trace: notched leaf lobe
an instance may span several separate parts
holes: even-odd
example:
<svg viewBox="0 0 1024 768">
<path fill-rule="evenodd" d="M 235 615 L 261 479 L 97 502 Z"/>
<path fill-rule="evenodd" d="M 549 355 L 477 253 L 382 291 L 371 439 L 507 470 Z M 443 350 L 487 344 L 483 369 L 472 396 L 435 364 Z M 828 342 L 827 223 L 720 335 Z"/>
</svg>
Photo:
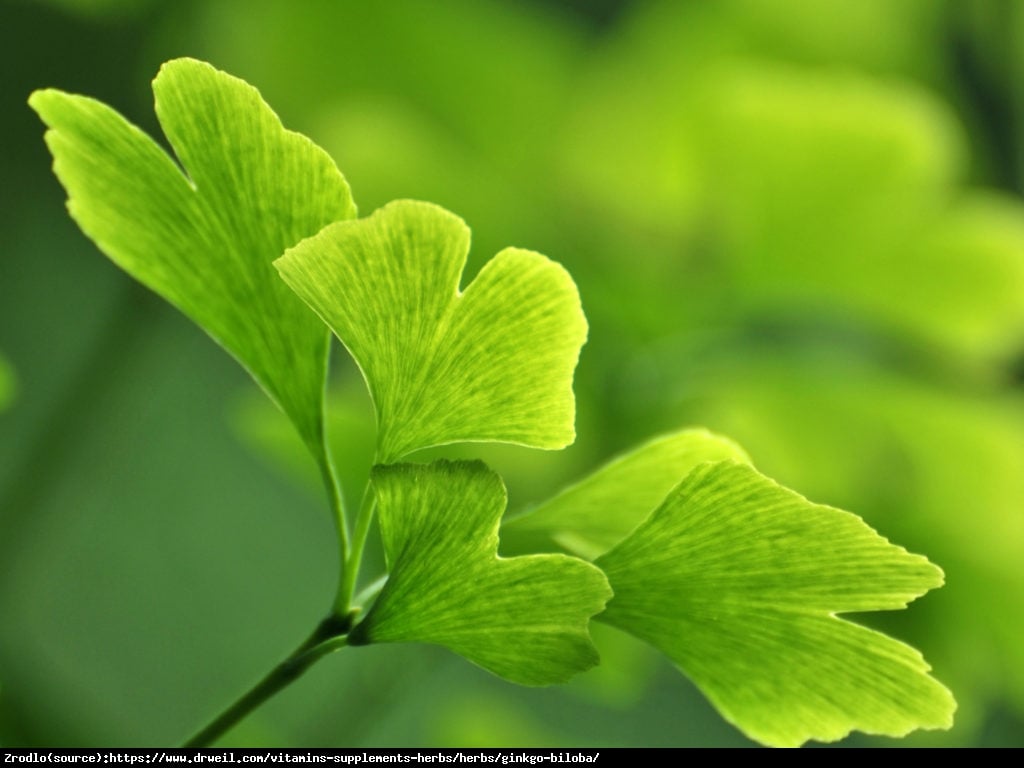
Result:
<svg viewBox="0 0 1024 768">
<path fill-rule="evenodd" d="M 427 465 L 405 464 L 375 467 L 372 477 L 378 500 L 381 530 L 390 573 L 385 587 L 364 620 L 352 632 L 350 643 L 419 642 L 440 644 L 501 677 L 524 685 L 545 685 L 563 682 L 599 662 L 587 629 L 590 618 L 602 610 L 611 593 L 603 573 L 592 565 L 567 555 L 537 555 L 509 558 L 497 557 L 498 525 L 507 499 L 501 479 L 481 462 L 440 462 Z"/>
<path fill-rule="evenodd" d="M 378 462 L 389 463 L 419 448 L 462 441 L 498 441 L 550 449 L 563 448 L 574 440 L 575 403 L 572 388 L 573 372 L 588 330 L 574 282 L 562 267 L 536 252 L 508 247 L 491 260 L 463 292 L 458 287 L 469 249 L 470 230 L 459 217 L 433 204 L 404 200 L 390 203 L 363 220 L 336 223 L 291 249 L 275 263 L 287 283 L 326 321 L 359 363 L 376 405 L 379 429 Z"/>
</svg>

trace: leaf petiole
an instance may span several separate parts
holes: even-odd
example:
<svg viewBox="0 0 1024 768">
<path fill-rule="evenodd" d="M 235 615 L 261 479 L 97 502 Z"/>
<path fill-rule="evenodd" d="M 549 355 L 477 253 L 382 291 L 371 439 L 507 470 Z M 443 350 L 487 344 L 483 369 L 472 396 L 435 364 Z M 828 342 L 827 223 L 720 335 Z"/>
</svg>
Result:
<svg viewBox="0 0 1024 768">
<path fill-rule="evenodd" d="M 353 600 L 353 605 L 357 607 L 360 612 L 365 612 L 377 597 L 387 582 L 390 574 L 385 573 L 366 586 L 357 594 Z"/>
<path fill-rule="evenodd" d="M 335 616 L 342 617 L 348 616 L 352 608 L 356 584 L 366 543 L 374 513 L 376 501 L 372 485 L 372 479 L 368 479 L 364 489 L 357 516 L 349 555 L 344 562 L 335 605 Z"/>
<path fill-rule="evenodd" d="M 318 459 L 318 463 L 328 499 L 338 538 L 339 566 L 339 583 L 344 583 L 346 576 L 349 558 L 349 542 L 348 527 L 343 499 L 339 481 L 325 441 Z M 344 616 L 347 611 L 338 611 L 337 616 Z"/>
</svg>

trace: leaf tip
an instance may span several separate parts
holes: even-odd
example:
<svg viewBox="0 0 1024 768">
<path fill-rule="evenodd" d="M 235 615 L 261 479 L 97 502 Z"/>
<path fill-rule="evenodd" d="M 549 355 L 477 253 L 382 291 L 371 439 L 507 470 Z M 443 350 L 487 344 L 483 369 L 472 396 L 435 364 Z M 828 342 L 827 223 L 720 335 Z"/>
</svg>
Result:
<svg viewBox="0 0 1024 768">
<path fill-rule="evenodd" d="M 192 57 L 178 57 L 164 62 L 159 68 L 153 82 L 157 81 L 164 77 L 175 75 L 179 71 L 186 72 L 190 70 L 193 72 L 203 71 L 208 73 L 225 74 L 209 63 Z"/>
<path fill-rule="evenodd" d="M 55 88 L 43 88 L 32 91 L 27 100 L 28 105 L 48 127 L 52 127 L 55 111 L 61 103 L 71 98 L 69 94 Z"/>
<path fill-rule="evenodd" d="M 44 104 L 48 93 L 53 89 L 36 89 L 31 92 L 27 100 L 27 104 L 39 115 L 44 108 Z"/>
</svg>

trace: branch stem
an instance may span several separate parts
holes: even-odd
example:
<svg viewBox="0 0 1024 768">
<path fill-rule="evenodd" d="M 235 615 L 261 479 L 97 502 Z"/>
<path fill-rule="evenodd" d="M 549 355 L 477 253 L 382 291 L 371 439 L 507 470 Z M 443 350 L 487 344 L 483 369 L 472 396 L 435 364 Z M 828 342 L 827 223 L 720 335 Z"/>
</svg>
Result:
<svg viewBox="0 0 1024 768">
<path fill-rule="evenodd" d="M 341 632 L 348 632 L 349 626 L 332 615 L 318 626 L 310 636 L 287 658 L 271 670 L 265 677 L 183 745 L 183 747 L 205 747 L 212 744 L 259 706 L 300 677 L 309 667 L 321 658 L 346 646 L 348 638 Z"/>
</svg>

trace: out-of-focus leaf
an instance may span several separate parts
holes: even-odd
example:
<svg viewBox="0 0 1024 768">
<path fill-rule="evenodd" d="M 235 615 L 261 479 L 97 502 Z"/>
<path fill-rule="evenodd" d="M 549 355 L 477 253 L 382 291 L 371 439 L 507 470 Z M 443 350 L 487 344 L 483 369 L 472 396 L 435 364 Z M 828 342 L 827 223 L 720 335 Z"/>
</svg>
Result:
<svg viewBox="0 0 1024 768">
<path fill-rule="evenodd" d="M 919 328 L 925 339 L 934 345 L 952 348 L 966 358 L 981 357 L 1002 361 L 1018 352 L 1024 338 L 1024 206 L 1019 199 L 969 191 L 952 208 L 928 227 L 917 240 L 908 244 L 902 259 L 894 259 L 889 277 L 893 294 L 902 286 L 901 301 L 892 296 L 878 310 L 879 315 L 888 315 Z"/>
<path fill-rule="evenodd" d="M 694 105 L 702 103 L 702 83 L 708 69 L 714 70 L 732 41 L 728 29 L 716 38 L 693 33 L 703 27 L 702 19 L 715 12 L 710 4 L 672 4 L 655 8 L 646 3 L 646 13 L 628 19 L 598 46 L 571 102 L 557 166 L 572 194 L 566 202 L 587 212 L 594 222 L 625 222 L 633 235 L 650 232 L 677 237 L 689 231 L 701 205 L 703 178 L 693 127 Z M 670 18 L 677 9 L 686 17 L 685 23 L 675 24 Z"/>
<path fill-rule="evenodd" d="M 588 290 L 590 306 L 617 315 L 621 326 L 651 314 L 648 329 L 669 316 L 677 326 L 733 323 L 747 317 L 824 313 L 986 364 L 999 362 L 1019 344 L 1024 324 L 1024 260 L 1019 258 L 1024 209 L 1017 203 L 954 193 L 966 160 L 964 132 L 949 109 L 922 88 L 834 68 L 811 68 L 781 61 L 789 33 L 803 50 L 823 18 L 792 20 L 770 4 L 741 0 L 708 7 L 666 3 L 647 6 L 596 60 L 570 124 L 560 169 L 577 191 L 574 199 L 604 230 L 595 247 L 608 247 L 609 270 L 616 251 L 643 249 L 646 257 L 621 268 L 609 297 Z M 926 23 L 936 12 L 910 4 L 899 12 Z M 876 3 L 858 5 L 860 19 L 885 13 Z M 674 289 L 684 281 L 692 298 L 681 306 Z M 821 58 L 805 49 L 791 59 Z M 653 288 L 633 287 L 637 274 Z"/>
<path fill-rule="evenodd" d="M 716 99 L 706 109 L 704 142 L 714 155 L 709 161 L 709 192 L 716 196 L 716 204 L 728 217 L 724 223 L 740 272 L 756 279 L 766 288 L 783 287 L 805 274 L 804 281 L 856 266 L 885 269 L 883 254 L 863 253 L 865 245 L 884 246 L 885 255 L 940 210 L 962 162 L 962 137 L 952 117 L 939 102 L 912 88 L 884 85 L 863 76 L 816 73 L 759 63 L 721 67 L 715 80 Z"/>
<path fill-rule="evenodd" d="M 800 0 L 726 0 L 719 4 L 715 25 L 708 25 L 703 34 L 713 35 L 718 27 L 728 27 L 741 30 L 747 50 L 758 55 L 784 61 L 789 60 L 823 69 L 855 69 L 913 78 L 935 76 L 941 64 L 941 46 L 944 40 L 942 8 L 929 0 L 904 0 L 896 4 L 885 0 L 832 0 L 827 3 L 807 3 Z"/>
<path fill-rule="evenodd" d="M 473 691 L 456 698 L 447 700 L 429 716 L 430 741 L 433 746 L 464 749 L 474 747 L 492 748 L 497 744 L 510 747 L 530 747 L 553 746 L 564 739 L 538 716 L 510 697 Z"/>
<path fill-rule="evenodd" d="M 338 222 L 286 252 L 276 263 L 286 282 L 326 321 L 352 353 L 366 379 L 378 413 L 378 461 L 386 463 L 423 447 L 462 441 L 500 441 L 542 448 L 561 448 L 573 442 L 575 411 L 572 377 L 587 328 L 574 282 L 563 268 L 538 253 L 508 247 L 491 260 L 463 292 L 458 286 L 469 248 L 469 230 L 460 218 L 432 204 L 397 200 L 358 222 Z"/>
<path fill-rule="evenodd" d="M 660 504 L 668 493 L 699 463 L 729 459 L 748 461 L 745 452 L 732 441 L 702 429 L 691 429 L 659 437 L 614 459 L 587 477 L 522 515 L 504 523 L 502 537 L 516 539 L 516 551 L 529 551 L 531 546 L 543 548 L 553 541 L 567 551 L 587 559 L 594 559 L 620 542 Z"/>
<path fill-rule="evenodd" d="M 919 0 L 898 4 L 875 1 L 840 0 L 841 13 L 835 3 L 794 11 L 799 1 L 728 0 L 711 4 L 666 1 L 635 4 L 601 44 L 579 89 L 582 95 L 572 102 L 573 113 L 561 155 L 561 165 L 577 186 L 574 197 L 631 225 L 635 232 L 654 232 L 681 237 L 700 235 L 709 186 L 714 184 L 717 168 L 698 138 L 708 131 L 707 122 L 728 94 L 722 79 L 738 66 L 772 70 L 793 62 L 824 80 L 844 77 L 853 62 L 870 63 L 871 69 L 886 71 L 907 64 L 926 71 L 935 67 L 932 61 L 907 61 L 928 56 L 907 43 L 920 43 L 923 31 L 936 32 L 940 26 L 933 6 Z M 812 104 L 804 104 L 793 119 L 815 122 Z M 859 113 L 852 123 L 873 120 L 872 116 Z M 806 67 L 807 62 L 833 66 Z"/>
<path fill-rule="evenodd" d="M 897 736 L 918 728 L 949 728 L 955 704 L 949 691 L 927 674 L 929 667 L 917 651 L 889 637 L 837 617 L 837 613 L 899 609 L 942 582 L 942 572 L 926 560 L 886 541 L 853 514 L 811 503 L 741 463 L 723 462 L 698 465 L 656 512 L 619 545 L 594 562 L 604 570 L 615 593 L 602 619 L 646 640 L 667 654 L 702 690 L 727 719 L 752 738 L 773 746 L 796 746 L 810 739 L 834 741 L 854 730 Z"/>
<path fill-rule="evenodd" d="M 501 677 L 526 685 L 544 685 L 562 682 L 599 662 L 586 628 L 590 618 L 601 611 L 611 594 L 602 572 L 590 564 L 565 555 L 534 555 L 511 558 L 497 558 L 498 526 L 506 501 L 501 479 L 480 462 L 436 462 L 429 465 L 403 464 L 377 467 L 372 472 L 390 577 L 367 616 L 349 635 L 352 645 L 385 642 L 423 642 L 440 644 Z"/>
<path fill-rule="evenodd" d="M 51 90 L 34 92 L 29 102 L 50 128 L 45 137 L 55 159 L 54 170 L 69 194 L 68 208 L 80 227 L 119 266 L 182 310 L 238 359 L 289 416 L 314 454 L 323 462 L 322 396 L 328 336 L 321 322 L 282 283 L 270 263 L 287 248 L 333 221 L 354 217 L 355 210 L 347 184 L 329 157 L 308 139 L 285 129 L 254 88 L 202 62 L 183 58 L 165 64 L 153 83 L 157 115 L 185 173 L 155 142 L 106 105 L 88 98 Z"/>
<path fill-rule="evenodd" d="M 585 30 L 563 14 L 535 5 L 514 4 L 498 0 L 408 0 L 399 6 L 388 3 L 340 3 L 333 0 L 307 0 L 302 13 L 272 0 L 252 0 L 249 13 L 238 14 L 231 0 L 211 0 L 198 11 L 218 55 L 265 84 L 265 92 L 295 109 L 310 109 L 312 105 L 342 105 L 370 94 L 400 96 L 410 104 L 425 107 L 429 115 L 447 128 L 455 140 L 486 149 L 509 173 L 522 173 L 521 154 L 551 151 L 552 113 L 557 113 L 572 90 L 571 74 L 585 39 Z M 387 29 L 386 36 L 371 32 Z"/>
<path fill-rule="evenodd" d="M 1020 338 L 1024 321 L 1024 261 L 1018 257 L 1024 242 L 1024 207 L 979 196 L 953 198 L 952 191 L 963 149 L 958 127 L 938 103 L 915 91 L 885 86 L 862 78 L 814 75 L 753 67 L 737 69 L 720 83 L 718 113 L 708 134 L 719 209 L 724 213 L 722 251 L 747 307 L 794 311 L 794 305 L 813 311 L 843 312 L 882 329 L 952 349 L 968 357 L 995 358 Z"/>
</svg>

